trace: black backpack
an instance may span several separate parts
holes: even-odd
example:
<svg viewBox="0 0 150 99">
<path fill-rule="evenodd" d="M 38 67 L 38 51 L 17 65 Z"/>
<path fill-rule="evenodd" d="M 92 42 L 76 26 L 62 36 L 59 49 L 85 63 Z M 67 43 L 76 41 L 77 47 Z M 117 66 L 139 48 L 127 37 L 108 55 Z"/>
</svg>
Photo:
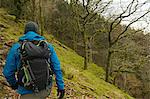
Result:
<svg viewBox="0 0 150 99">
<path fill-rule="evenodd" d="M 32 90 L 36 93 L 44 89 L 46 89 L 49 84 L 52 83 L 52 79 L 53 73 L 50 66 L 50 51 L 48 47 L 48 44 L 44 41 L 23 41 L 22 43 L 21 41 L 20 54 L 21 61 L 21 65 L 20 67 L 17 75 L 18 79 L 18 84 L 26 88 L 27 89 Z"/>
</svg>

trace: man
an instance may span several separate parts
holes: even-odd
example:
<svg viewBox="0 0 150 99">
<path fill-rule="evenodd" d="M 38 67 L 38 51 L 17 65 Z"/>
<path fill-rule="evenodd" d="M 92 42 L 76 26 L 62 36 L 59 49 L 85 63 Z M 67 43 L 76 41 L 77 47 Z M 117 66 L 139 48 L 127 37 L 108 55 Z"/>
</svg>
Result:
<svg viewBox="0 0 150 99">
<path fill-rule="evenodd" d="M 36 23 L 32 22 L 28 22 L 25 26 L 25 31 L 23 36 L 19 38 L 19 41 L 13 45 L 9 52 L 7 57 L 5 67 L 4 65 L 3 73 L 7 81 L 10 85 L 13 88 L 11 89 L 17 90 L 17 93 L 21 94 L 21 99 L 45 99 L 48 95 L 48 91 L 47 93 L 46 89 L 41 91 L 37 93 L 34 93 L 33 90 L 28 90 L 24 87 L 18 84 L 18 82 L 16 78 L 15 73 L 17 72 L 21 65 L 20 64 L 21 61 L 19 48 L 21 47 L 21 43 L 18 43 L 21 41 L 23 42 L 25 40 L 34 41 L 38 41 L 45 40 L 45 38 L 44 37 L 39 35 L 38 32 L 38 25 Z M 52 45 L 48 44 L 48 47 L 50 51 L 50 57 L 49 57 L 51 65 L 50 66 L 56 78 L 56 83 L 58 88 L 57 92 L 58 92 L 57 94 L 59 98 L 60 99 L 62 99 L 64 96 L 65 91 L 64 90 L 64 82 L 62 76 L 62 72 L 60 67 L 60 63 Z"/>
</svg>

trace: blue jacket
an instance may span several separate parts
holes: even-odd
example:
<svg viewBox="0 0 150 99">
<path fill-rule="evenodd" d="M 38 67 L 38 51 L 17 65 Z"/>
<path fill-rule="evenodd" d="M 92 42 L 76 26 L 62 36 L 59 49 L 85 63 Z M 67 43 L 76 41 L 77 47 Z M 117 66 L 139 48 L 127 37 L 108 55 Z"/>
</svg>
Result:
<svg viewBox="0 0 150 99">
<path fill-rule="evenodd" d="M 6 63 L 3 70 L 3 73 L 6 78 L 7 82 L 12 86 L 16 84 L 17 81 L 15 77 L 15 71 L 16 73 L 20 65 L 19 49 L 20 45 L 21 44 L 17 43 L 13 45 L 9 52 L 7 56 Z M 60 66 L 60 61 L 59 61 L 55 51 L 54 52 L 54 48 L 49 43 L 49 47 L 51 55 L 50 57 L 51 63 L 51 67 L 56 77 L 56 82 L 58 89 L 62 90 L 63 88 L 64 90 L 64 84 L 63 80 L 62 73 Z M 29 40 L 29 41 L 36 40 L 42 40 L 46 39 L 44 37 L 39 35 L 34 32 L 29 31 L 29 32 L 24 35 L 18 39 L 20 40 L 18 41 Z M 18 86 L 17 92 L 22 95 L 25 94 L 29 94 L 34 93 L 30 90 L 27 90 L 23 87 L 22 86 Z"/>
</svg>

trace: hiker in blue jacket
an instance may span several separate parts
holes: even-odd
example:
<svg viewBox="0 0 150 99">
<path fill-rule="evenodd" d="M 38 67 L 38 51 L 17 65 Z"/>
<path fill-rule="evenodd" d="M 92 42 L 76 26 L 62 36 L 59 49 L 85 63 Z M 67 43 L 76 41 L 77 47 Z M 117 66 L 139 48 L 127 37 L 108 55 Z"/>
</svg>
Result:
<svg viewBox="0 0 150 99">
<path fill-rule="evenodd" d="M 19 54 L 19 49 L 21 44 L 18 42 L 14 44 L 10 50 L 7 56 L 6 63 L 3 70 L 3 73 L 8 83 L 10 84 L 11 88 L 17 91 L 17 93 L 21 94 L 21 99 L 43 99 L 48 95 L 47 91 L 40 91 L 39 93 L 33 94 L 35 93 L 31 90 L 28 90 L 25 88 L 19 85 L 18 86 L 17 80 L 15 74 L 18 70 L 20 67 L 20 62 L 21 60 Z M 64 90 L 64 83 L 62 75 L 61 66 L 60 68 L 60 63 L 57 56 L 55 51 L 51 44 L 48 44 L 48 46 L 50 50 L 51 55 L 50 56 L 51 63 L 51 67 L 53 71 L 56 78 L 56 83 L 58 88 L 57 92 L 58 92 L 57 94 L 59 98 L 60 99 L 62 99 L 64 96 L 65 91 Z M 29 40 L 30 41 L 37 40 L 35 41 L 44 40 L 46 39 L 44 37 L 39 35 L 38 32 L 38 25 L 34 22 L 28 22 L 25 26 L 25 31 L 23 36 L 19 38 L 19 41 Z"/>
</svg>

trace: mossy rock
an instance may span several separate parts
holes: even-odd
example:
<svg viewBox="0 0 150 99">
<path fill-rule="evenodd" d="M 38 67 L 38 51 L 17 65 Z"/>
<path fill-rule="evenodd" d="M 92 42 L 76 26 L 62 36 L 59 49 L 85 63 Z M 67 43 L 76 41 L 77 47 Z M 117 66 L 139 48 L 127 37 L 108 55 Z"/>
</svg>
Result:
<svg viewBox="0 0 150 99">
<path fill-rule="evenodd" d="M 4 14 L 4 18 L 7 18 L 7 20 L 15 21 L 16 20 L 16 16 L 6 14 L 5 16 Z"/>
</svg>

